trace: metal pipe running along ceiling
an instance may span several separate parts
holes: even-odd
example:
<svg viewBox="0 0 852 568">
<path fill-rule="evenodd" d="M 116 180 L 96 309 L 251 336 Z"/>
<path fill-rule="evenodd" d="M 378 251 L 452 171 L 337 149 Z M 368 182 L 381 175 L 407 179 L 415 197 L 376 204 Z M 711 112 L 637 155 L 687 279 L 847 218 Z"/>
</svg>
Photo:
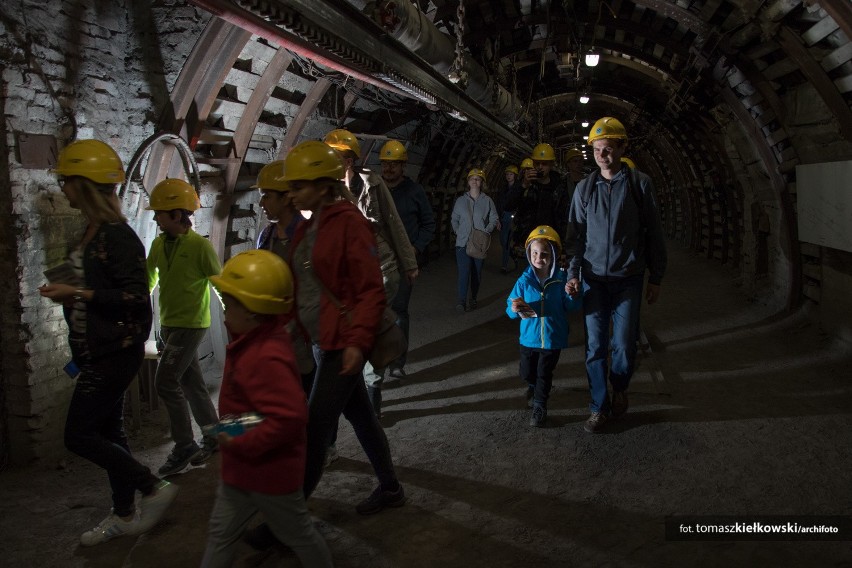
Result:
<svg viewBox="0 0 852 568">
<path fill-rule="evenodd" d="M 385 33 L 367 16 L 346 2 L 325 0 L 238 0 L 242 7 L 229 0 L 190 0 L 190 2 L 229 22 L 307 57 L 332 69 L 348 74 L 384 89 L 429 103 L 433 101 L 445 111 L 455 110 L 477 126 L 511 148 L 526 152 L 531 152 L 531 144 L 480 104 L 453 84 L 446 77 L 400 43 Z"/>
</svg>

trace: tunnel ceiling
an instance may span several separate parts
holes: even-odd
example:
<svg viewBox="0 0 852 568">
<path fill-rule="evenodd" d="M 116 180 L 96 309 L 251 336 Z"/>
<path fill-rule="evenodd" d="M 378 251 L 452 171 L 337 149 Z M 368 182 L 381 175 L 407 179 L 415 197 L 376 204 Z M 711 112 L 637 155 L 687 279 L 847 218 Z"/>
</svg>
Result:
<svg viewBox="0 0 852 568">
<path fill-rule="evenodd" d="M 409 0 L 372 2 L 313 0 L 190 0 L 217 15 L 243 12 L 255 20 L 246 28 L 256 35 L 261 24 L 301 43 L 309 57 L 317 55 L 320 67 L 330 61 L 343 73 L 388 89 L 390 105 L 349 105 L 347 119 L 356 131 L 382 133 L 405 121 L 418 119 L 437 110 L 483 113 L 474 123 L 487 133 L 521 150 L 542 139 L 562 146 L 580 144 L 588 129 L 579 124 L 612 114 L 627 122 L 635 148 L 677 125 L 689 124 L 698 139 L 712 123 L 711 109 L 738 99 L 752 116 L 768 111 L 761 125 L 777 131 L 783 108 L 778 101 L 785 93 L 806 82 L 817 83 L 828 107 L 837 117 L 845 138 L 852 136 L 852 117 L 849 110 L 852 88 L 848 37 L 852 23 L 852 4 L 847 0 L 771 0 L 605 0 L 526 0 L 464 1 L 461 27 L 465 60 L 485 71 L 489 82 L 487 88 L 509 93 L 513 101 L 510 116 L 489 104 L 487 95 L 471 102 L 470 88 L 465 92 L 447 81 L 445 69 L 431 61 L 432 68 L 391 38 L 396 11 Z M 414 4 L 453 45 L 459 29 L 459 2 L 440 0 L 415 0 Z M 601 56 L 596 68 L 584 65 L 584 54 L 592 48 Z M 764 101 L 756 106 L 752 101 L 756 90 Z M 433 101 L 407 96 L 413 90 Z M 579 96 L 589 95 L 589 104 L 581 104 Z"/>
</svg>

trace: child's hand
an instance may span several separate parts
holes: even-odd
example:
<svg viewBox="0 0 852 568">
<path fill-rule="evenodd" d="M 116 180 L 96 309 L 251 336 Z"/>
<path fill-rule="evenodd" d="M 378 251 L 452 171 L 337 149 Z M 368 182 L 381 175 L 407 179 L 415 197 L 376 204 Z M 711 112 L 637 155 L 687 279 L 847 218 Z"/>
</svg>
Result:
<svg viewBox="0 0 852 568">
<path fill-rule="evenodd" d="M 519 314 L 522 319 L 526 319 L 528 318 L 535 317 L 535 312 L 523 299 L 519 297 L 520 298 L 512 298 L 512 311 Z"/>
<path fill-rule="evenodd" d="M 572 278 L 566 283 L 565 290 L 573 299 L 579 294 L 580 290 L 580 281 L 576 278 Z"/>
</svg>

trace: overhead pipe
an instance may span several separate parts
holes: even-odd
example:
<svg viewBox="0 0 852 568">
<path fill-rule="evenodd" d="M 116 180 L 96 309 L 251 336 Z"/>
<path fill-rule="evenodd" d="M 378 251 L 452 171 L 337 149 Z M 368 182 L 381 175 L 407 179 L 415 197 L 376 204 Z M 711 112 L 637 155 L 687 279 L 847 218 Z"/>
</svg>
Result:
<svg viewBox="0 0 852 568">
<path fill-rule="evenodd" d="M 354 78 L 404 97 L 413 98 L 411 94 L 387 82 L 381 80 L 371 75 L 352 68 L 351 64 L 335 59 L 330 58 L 320 53 L 309 43 L 248 11 L 238 8 L 232 3 L 227 0 L 189 0 L 189 2 L 209 12 L 220 19 L 239 27 L 282 47 L 332 69 L 346 74 Z"/>
<path fill-rule="evenodd" d="M 404 0 L 379 1 L 371 17 L 391 36 L 446 76 L 450 70 L 455 57 L 455 42 L 449 37 L 440 31 L 414 3 Z M 521 112 L 521 102 L 517 97 L 510 93 L 491 76 L 487 72 L 483 67 L 469 57 L 465 57 L 463 68 L 470 78 L 465 93 L 506 123 L 514 122 Z M 493 97 L 495 87 L 497 91 L 496 101 Z"/>
</svg>

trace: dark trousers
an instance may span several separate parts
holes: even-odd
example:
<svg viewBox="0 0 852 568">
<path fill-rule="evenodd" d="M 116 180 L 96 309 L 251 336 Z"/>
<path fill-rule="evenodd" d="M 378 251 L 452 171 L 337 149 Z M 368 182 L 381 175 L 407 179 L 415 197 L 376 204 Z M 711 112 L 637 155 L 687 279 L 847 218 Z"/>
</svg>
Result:
<svg viewBox="0 0 852 568">
<path fill-rule="evenodd" d="M 520 376 L 534 391 L 534 405 L 546 406 L 552 386 L 553 374 L 561 354 L 561 350 L 555 349 L 536 349 L 520 346 L 520 361 L 519 370 Z"/>
<path fill-rule="evenodd" d="M 391 305 L 392 309 L 397 315 L 397 323 L 402 330 L 407 340 L 409 340 L 410 319 L 409 312 L 409 305 L 413 289 L 413 285 L 409 283 L 408 278 L 402 274 L 400 280 L 398 290 Z M 407 360 L 407 351 L 394 362 L 389 365 L 389 368 L 404 368 Z"/>
<path fill-rule="evenodd" d="M 391 490 L 396 488 L 397 480 L 391 458 L 389 446 L 384 431 L 378 421 L 368 397 L 362 373 L 344 376 L 340 375 L 342 364 L 342 350 L 324 351 L 314 347 L 318 364 L 314 383 L 309 399 L 309 418 L 307 430 L 307 450 L 304 489 L 305 498 L 309 497 L 319 482 L 322 475 L 326 452 L 331 441 L 341 414 L 350 422 L 361 445 L 371 463 L 381 485 Z"/>
<path fill-rule="evenodd" d="M 158 479 L 144 466 L 132 457 L 123 425 L 124 393 L 141 366 L 144 355 L 144 344 L 136 344 L 89 362 L 78 362 L 81 371 L 71 401 L 66 421 L 64 439 L 66 448 L 106 470 L 112 490 L 113 507 L 115 515 L 126 516 L 133 514 L 135 491 L 139 490 L 144 494 L 150 493 Z"/>
</svg>

